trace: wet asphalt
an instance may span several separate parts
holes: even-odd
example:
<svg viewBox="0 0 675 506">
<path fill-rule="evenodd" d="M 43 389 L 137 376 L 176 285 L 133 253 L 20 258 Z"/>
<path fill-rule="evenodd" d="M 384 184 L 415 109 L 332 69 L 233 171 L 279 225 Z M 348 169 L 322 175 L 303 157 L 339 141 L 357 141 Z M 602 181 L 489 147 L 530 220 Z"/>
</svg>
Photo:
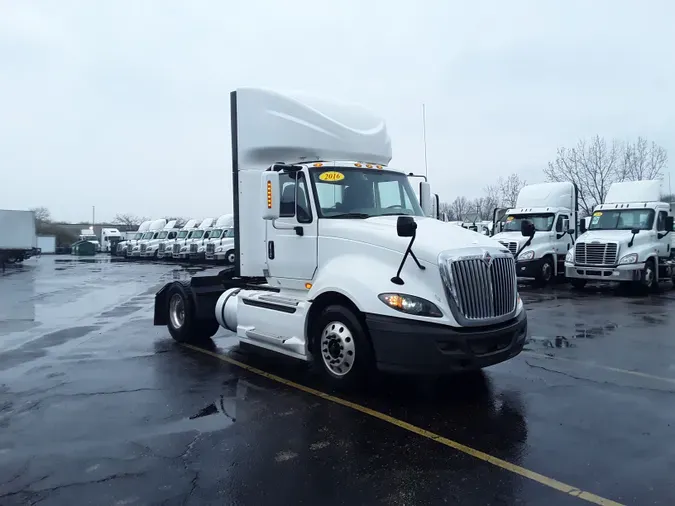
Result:
<svg viewBox="0 0 675 506">
<path fill-rule="evenodd" d="M 675 505 L 675 291 L 668 285 L 652 296 L 634 296 L 607 286 L 576 292 L 565 284 L 541 290 L 524 284 L 520 289 L 529 313 L 529 338 L 524 354 L 479 373 L 442 379 L 382 376 L 358 394 L 340 397 L 393 418 L 386 421 L 174 343 L 165 328 L 152 326 L 153 293 L 167 281 L 188 278 L 195 270 L 164 264 L 112 262 L 105 255 L 92 259 L 44 256 L 0 274 L 0 505 L 228 504 L 387 505 L 457 504 L 465 505 L 561 505 L 590 504 L 576 492 L 556 490 L 553 480 L 625 505 Z M 223 329 L 204 347 L 285 379 L 324 391 L 320 381 L 302 365 L 242 350 Z M 544 477 L 534 480 L 471 454 L 477 450 Z M 405 428 L 405 422 L 465 446 L 462 451 Z"/>
</svg>

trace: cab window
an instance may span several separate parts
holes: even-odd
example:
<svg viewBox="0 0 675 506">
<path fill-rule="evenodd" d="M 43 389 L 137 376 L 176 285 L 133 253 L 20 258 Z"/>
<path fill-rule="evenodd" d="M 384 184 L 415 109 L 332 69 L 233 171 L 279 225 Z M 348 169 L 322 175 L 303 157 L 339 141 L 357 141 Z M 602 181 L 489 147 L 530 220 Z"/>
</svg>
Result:
<svg viewBox="0 0 675 506">
<path fill-rule="evenodd" d="M 293 173 L 284 173 L 280 174 L 281 193 L 280 208 L 280 217 L 290 218 L 295 217 L 299 223 L 310 223 L 312 219 L 311 209 L 309 205 L 308 192 L 305 176 L 302 172 L 297 172 Z"/>
<path fill-rule="evenodd" d="M 663 211 L 659 211 L 658 217 L 657 220 L 657 230 L 660 231 L 666 231 L 666 222 L 667 212 Z"/>
<path fill-rule="evenodd" d="M 563 224 L 564 226 L 563 220 L 568 219 L 568 216 L 564 215 L 559 215 L 556 222 L 556 232 L 560 233 L 564 232 L 564 231 Z"/>
</svg>

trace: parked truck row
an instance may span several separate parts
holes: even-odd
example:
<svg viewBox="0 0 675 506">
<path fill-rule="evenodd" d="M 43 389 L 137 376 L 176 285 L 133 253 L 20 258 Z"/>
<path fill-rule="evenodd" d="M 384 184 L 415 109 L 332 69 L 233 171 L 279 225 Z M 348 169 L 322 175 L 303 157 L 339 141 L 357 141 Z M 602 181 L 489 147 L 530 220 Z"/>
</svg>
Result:
<svg viewBox="0 0 675 506">
<path fill-rule="evenodd" d="M 169 260 L 175 260 L 222 263 L 233 265 L 235 257 L 233 218 L 232 214 L 221 215 L 217 220 L 210 218 L 200 220 L 194 219 L 189 220 L 181 227 L 176 226 L 177 221 L 173 220 L 168 222 L 164 219 L 150 220 L 142 223 L 137 231 L 128 238 L 117 243 L 114 254 L 128 259 Z"/>
</svg>

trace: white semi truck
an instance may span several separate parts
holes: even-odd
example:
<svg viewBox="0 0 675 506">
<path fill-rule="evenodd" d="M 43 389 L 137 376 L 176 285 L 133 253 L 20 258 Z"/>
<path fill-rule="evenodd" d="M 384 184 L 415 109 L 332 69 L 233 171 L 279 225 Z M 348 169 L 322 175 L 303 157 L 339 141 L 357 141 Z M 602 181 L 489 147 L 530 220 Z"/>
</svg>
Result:
<svg viewBox="0 0 675 506">
<path fill-rule="evenodd" d="M 205 245 L 205 260 L 218 262 L 225 261 L 230 264 L 234 264 L 235 259 L 234 250 L 234 245 L 233 214 L 227 214 L 221 216 L 217 219 L 213 229 L 209 235 L 209 239 Z"/>
<path fill-rule="evenodd" d="M 122 240 L 122 235 L 120 231 L 116 228 L 102 228 L 101 233 L 101 251 L 107 253 L 111 253 L 116 251 L 117 246 Z"/>
<path fill-rule="evenodd" d="M 675 264 L 672 203 L 661 202 L 662 187 L 661 181 L 631 181 L 611 184 L 604 203 L 595 207 L 587 230 L 579 237 L 573 250 L 568 251 L 565 263 L 566 275 L 574 287 L 581 288 L 589 281 L 607 281 L 629 283 L 648 290 L 655 288 L 660 281 L 672 280 L 675 284 Z"/>
<path fill-rule="evenodd" d="M 175 239 L 177 236 L 178 230 L 176 227 L 177 220 L 171 220 L 166 224 L 162 230 L 154 234 L 150 240 L 146 242 L 141 242 L 141 257 L 145 258 L 158 259 L 159 257 L 159 250 L 160 244 L 165 243 L 165 241 Z"/>
<path fill-rule="evenodd" d="M 148 242 L 156 238 L 161 230 L 165 227 L 167 223 L 165 219 L 152 220 L 147 232 L 145 232 L 140 240 L 136 241 L 132 248 L 129 256 L 133 258 L 140 258 L 147 247 Z"/>
<path fill-rule="evenodd" d="M 166 326 L 175 340 L 185 343 L 212 337 L 221 325 L 235 333 L 240 342 L 315 364 L 334 386 L 354 386 L 371 369 L 431 374 L 481 368 L 510 359 L 521 352 L 527 332 L 527 316 L 517 290 L 514 256 L 495 240 L 426 216 L 431 213 L 431 201 L 419 203 L 405 173 L 386 167 L 392 157 L 390 140 L 384 121 L 357 106 L 299 94 L 285 95 L 265 90 L 246 88 L 231 92 L 232 172 L 236 264 L 214 276 L 195 276 L 188 282 L 169 282 L 155 296 L 154 324 Z M 523 222 L 523 233 L 532 234 L 530 222 Z"/>
<path fill-rule="evenodd" d="M 574 184 L 569 182 L 552 182 L 529 185 L 522 188 L 518 196 L 516 206 L 505 213 L 505 219 L 502 231 L 492 237 L 508 248 L 516 259 L 517 276 L 525 278 L 533 278 L 541 284 L 547 284 L 555 277 L 565 275 L 565 257 L 573 245 L 577 235 L 578 193 Z M 535 232 L 533 237 L 523 238 L 520 232 L 522 222 L 526 220 L 534 224 Z"/>
<path fill-rule="evenodd" d="M 116 252 L 118 256 L 128 257 L 130 255 L 134 245 L 142 238 L 149 228 L 152 221 L 148 220 L 141 223 L 137 231 L 128 239 L 122 241 L 118 243 Z"/>
<path fill-rule="evenodd" d="M 79 241 L 86 241 L 91 243 L 95 246 L 95 250 L 97 253 L 101 251 L 101 245 L 99 239 L 96 235 L 94 231 L 93 226 L 92 226 L 87 229 L 81 229 L 79 237 Z"/>
</svg>

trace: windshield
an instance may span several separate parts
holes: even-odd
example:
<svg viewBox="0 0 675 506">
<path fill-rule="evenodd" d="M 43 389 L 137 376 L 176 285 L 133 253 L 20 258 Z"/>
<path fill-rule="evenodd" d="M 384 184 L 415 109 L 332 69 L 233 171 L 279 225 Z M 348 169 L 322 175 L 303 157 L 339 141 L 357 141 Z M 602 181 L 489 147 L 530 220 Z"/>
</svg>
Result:
<svg viewBox="0 0 675 506">
<path fill-rule="evenodd" d="M 183 230 L 178 233 L 177 238 L 180 239 L 186 238 L 187 234 L 188 236 L 188 232 L 187 230 Z"/>
<path fill-rule="evenodd" d="M 142 239 L 145 240 L 151 239 L 154 233 L 155 232 L 147 232 L 143 235 Z"/>
<path fill-rule="evenodd" d="M 514 231 L 521 231 L 521 225 L 524 220 L 528 220 L 533 223 L 536 231 L 550 231 L 554 221 L 554 213 L 541 213 L 539 214 L 527 214 L 509 215 L 506 219 L 503 231 L 513 232 Z"/>
<path fill-rule="evenodd" d="M 643 230 L 648 230 L 652 228 L 655 214 L 654 210 L 650 209 L 625 209 L 621 210 L 613 210 L 597 211 L 593 213 L 590 224 L 589 230 L 629 230 L 636 228 Z"/>
<path fill-rule="evenodd" d="M 211 239 L 215 239 L 220 237 L 222 233 L 222 230 L 220 229 L 216 229 L 211 231 L 210 236 Z"/>
<path fill-rule="evenodd" d="M 198 239 L 202 237 L 204 233 L 204 231 L 202 230 L 195 230 L 192 234 L 191 238 L 192 237 L 194 239 Z"/>
<path fill-rule="evenodd" d="M 83 235 L 82 238 L 82 240 L 89 241 L 96 241 L 99 239 L 94 235 Z"/>
<path fill-rule="evenodd" d="M 309 171 L 315 191 L 319 216 L 325 218 L 337 218 L 348 217 L 365 218 L 386 215 L 406 215 L 423 216 L 423 213 L 406 175 L 388 170 L 367 169 L 354 167 L 314 168 Z"/>
<path fill-rule="evenodd" d="M 234 229 L 227 229 L 226 231 L 225 229 L 224 237 L 229 238 L 233 238 L 234 236 Z"/>
<path fill-rule="evenodd" d="M 133 236 L 133 240 L 138 240 L 142 238 L 143 234 L 141 233 L 137 233 Z"/>
<path fill-rule="evenodd" d="M 158 238 L 159 239 L 165 239 L 167 237 L 168 233 L 168 231 L 163 231 L 159 233 Z"/>
</svg>

